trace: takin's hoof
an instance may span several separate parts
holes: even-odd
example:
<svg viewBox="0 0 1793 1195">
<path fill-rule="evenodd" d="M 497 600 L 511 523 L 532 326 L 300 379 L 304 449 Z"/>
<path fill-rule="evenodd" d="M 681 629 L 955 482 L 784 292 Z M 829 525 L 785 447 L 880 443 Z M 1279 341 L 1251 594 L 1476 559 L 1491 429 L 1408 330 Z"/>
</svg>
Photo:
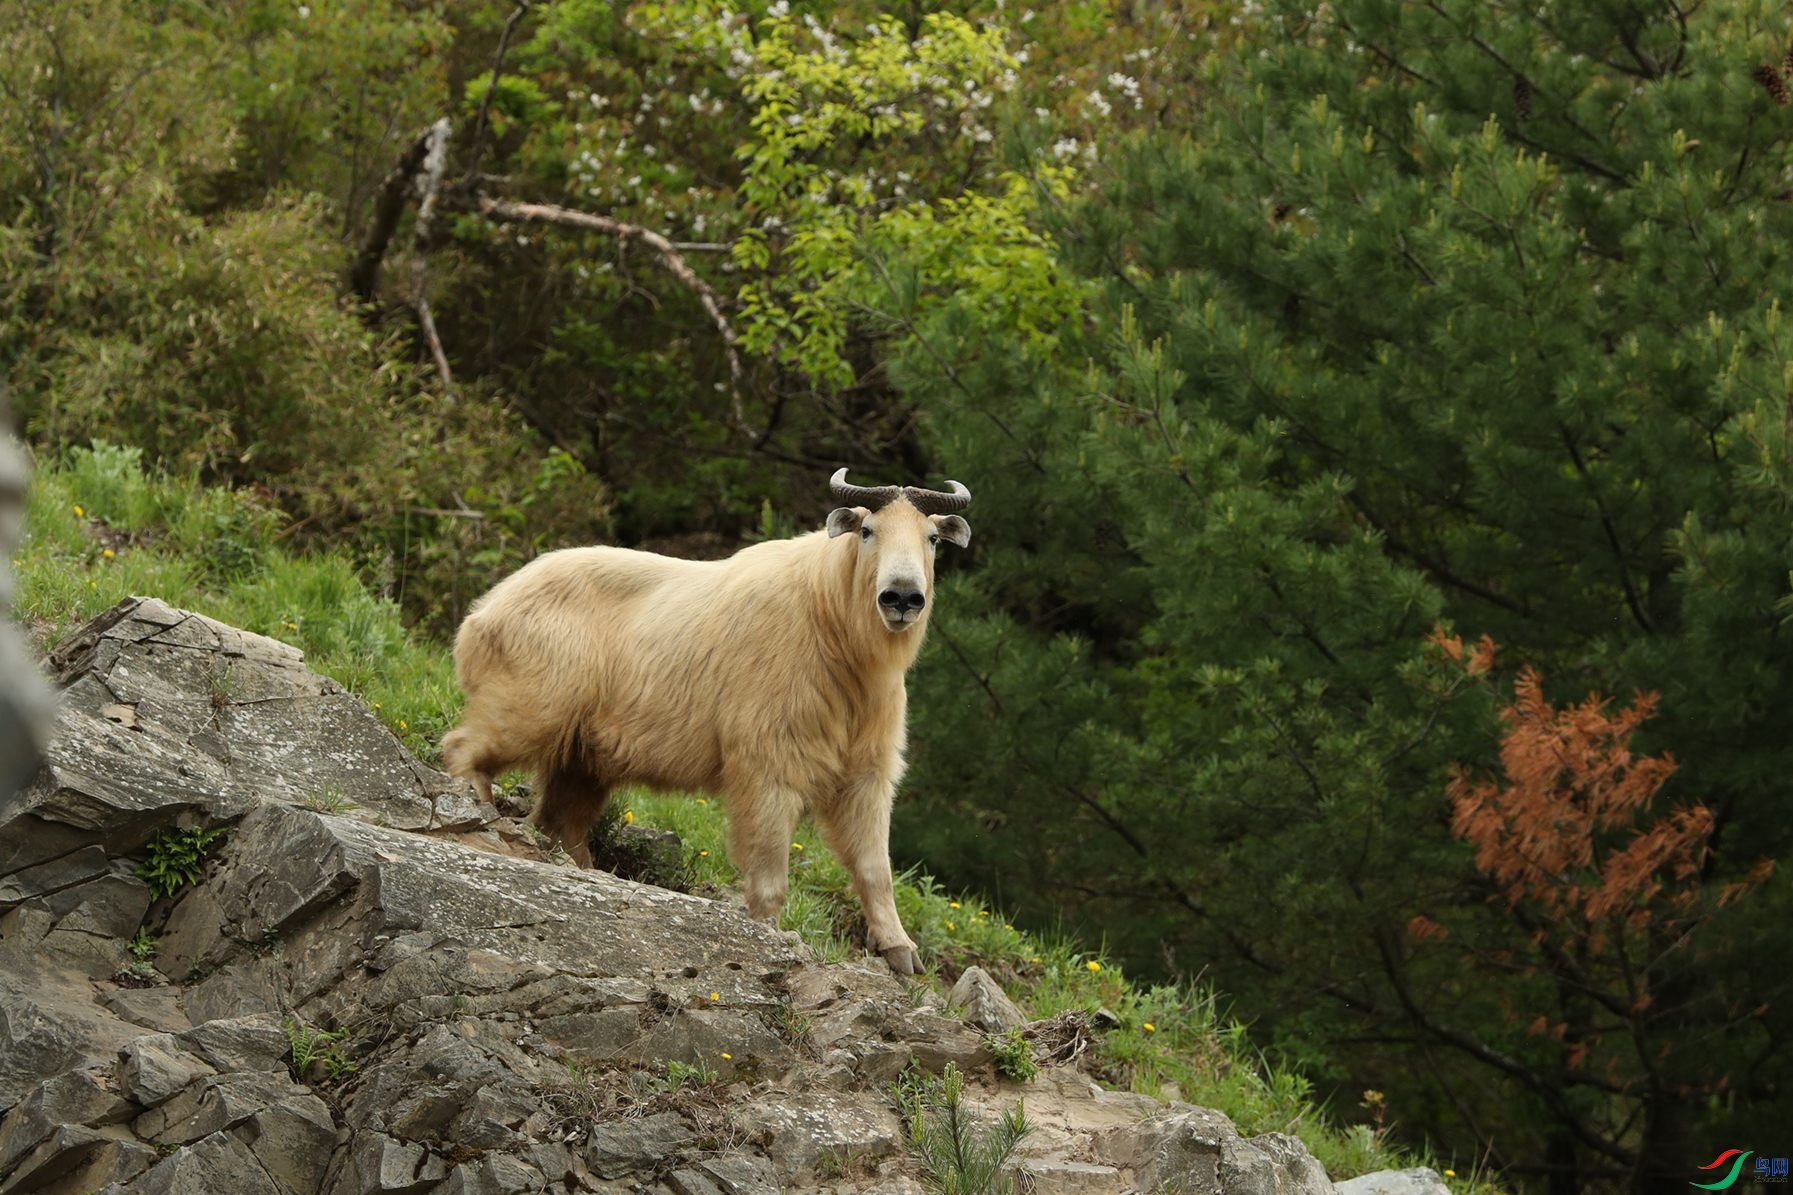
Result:
<svg viewBox="0 0 1793 1195">
<path fill-rule="evenodd" d="M 922 969 L 919 953 L 912 945 L 905 944 L 884 949 L 881 953 L 893 972 L 898 975 L 915 975 L 921 973 Z"/>
</svg>

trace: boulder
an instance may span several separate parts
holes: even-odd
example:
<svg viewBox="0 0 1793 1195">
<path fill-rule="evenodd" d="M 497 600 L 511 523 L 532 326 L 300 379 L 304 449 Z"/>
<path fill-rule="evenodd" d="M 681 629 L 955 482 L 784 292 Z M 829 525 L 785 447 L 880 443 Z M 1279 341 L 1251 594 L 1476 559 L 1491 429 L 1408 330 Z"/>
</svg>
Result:
<svg viewBox="0 0 1793 1195">
<path fill-rule="evenodd" d="M 1027 1017 L 1009 998 L 998 983 L 981 967 L 974 965 L 965 970 L 948 994 L 947 1001 L 950 1006 L 960 1009 L 962 1018 L 968 1023 L 990 1034 L 1000 1034 L 1026 1023 Z"/>
<path fill-rule="evenodd" d="M 1450 1189 L 1439 1172 L 1427 1167 L 1417 1167 L 1403 1170 L 1384 1170 L 1361 1176 L 1336 1184 L 1340 1195 L 1449 1195 Z"/>
</svg>

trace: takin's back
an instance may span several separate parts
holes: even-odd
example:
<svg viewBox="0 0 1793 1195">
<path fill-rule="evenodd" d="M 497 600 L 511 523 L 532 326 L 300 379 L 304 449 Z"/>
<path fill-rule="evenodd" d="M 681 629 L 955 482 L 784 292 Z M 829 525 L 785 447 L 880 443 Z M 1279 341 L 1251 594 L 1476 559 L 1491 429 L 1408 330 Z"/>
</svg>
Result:
<svg viewBox="0 0 1793 1195">
<path fill-rule="evenodd" d="M 574 548 L 546 554 L 503 581 L 473 608 L 456 639 L 457 674 L 472 706 L 503 709 L 512 764 L 537 764 L 579 749 L 613 783 L 637 782 L 664 788 L 723 789 L 725 763 L 793 773 L 775 779 L 808 787 L 845 767 L 871 762 L 843 757 L 901 751 L 904 660 L 842 660 L 839 636 L 828 631 L 830 583 L 848 584 L 851 570 L 835 578 L 833 543 L 822 532 L 751 546 L 725 561 L 690 561 L 616 548 Z"/>
</svg>

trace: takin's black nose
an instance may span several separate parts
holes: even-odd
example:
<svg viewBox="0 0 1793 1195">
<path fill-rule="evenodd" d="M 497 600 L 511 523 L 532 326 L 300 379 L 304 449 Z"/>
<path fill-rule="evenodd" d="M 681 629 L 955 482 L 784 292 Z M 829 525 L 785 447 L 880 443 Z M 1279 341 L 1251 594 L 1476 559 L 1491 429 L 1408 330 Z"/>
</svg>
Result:
<svg viewBox="0 0 1793 1195">
<path fill-rule="evenodd" d="M 908 612 L 918 612 L 926 605 L 926 597 L 919 589 L 891 587 L 880 593 L 878 603 L 885 610 L 894 615 L 902 615 Z"/>
</svg>

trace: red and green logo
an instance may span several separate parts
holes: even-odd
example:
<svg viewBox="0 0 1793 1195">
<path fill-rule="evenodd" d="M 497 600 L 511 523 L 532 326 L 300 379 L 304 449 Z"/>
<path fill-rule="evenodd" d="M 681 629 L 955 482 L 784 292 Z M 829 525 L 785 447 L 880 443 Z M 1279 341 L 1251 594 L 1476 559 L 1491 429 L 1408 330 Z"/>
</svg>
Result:
<svg viewBox="0 0 1793 1195">
<path fill-rule="evenodd" d="M 1740 1175 L 1745 1162 L 1753 1152 L 1729 1148 L 1709 1163 L 1699 1168 L 1703 1170 L 1713 1171 L 1730 1162 L 1730 1168 L 1728 1174 L 1720 1180 L 1710 1183 L 1690 1183 L 1695 1187 L 1715 1191 L 1728 1189 L 1735 1183 Z"/>
</svg>

